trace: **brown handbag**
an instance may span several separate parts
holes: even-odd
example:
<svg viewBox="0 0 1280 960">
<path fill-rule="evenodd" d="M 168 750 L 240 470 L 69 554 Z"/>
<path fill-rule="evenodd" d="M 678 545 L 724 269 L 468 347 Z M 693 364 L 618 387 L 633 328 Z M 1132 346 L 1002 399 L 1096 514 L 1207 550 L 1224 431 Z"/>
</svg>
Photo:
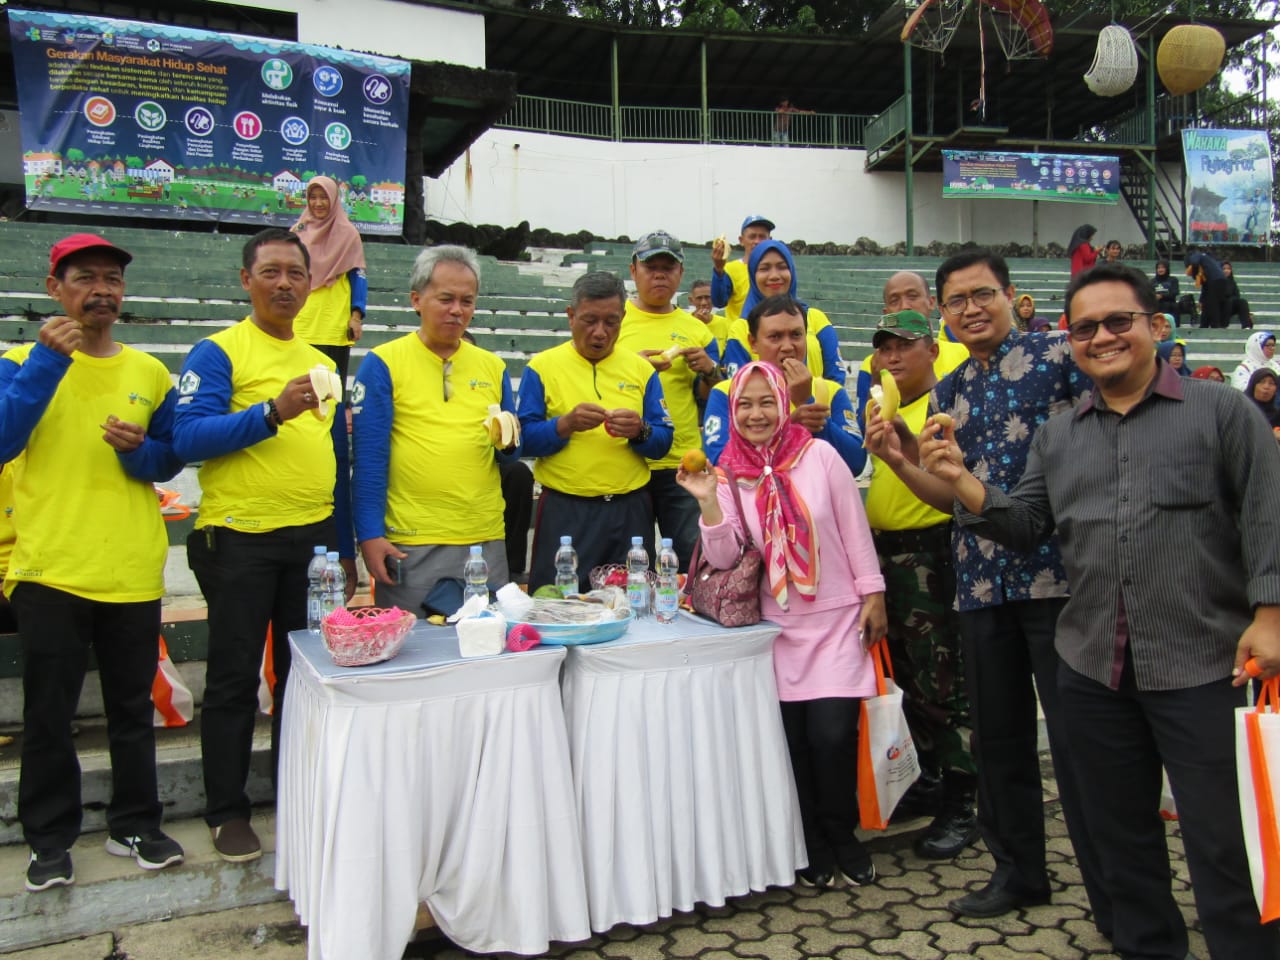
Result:
<svg viewBox="0 0 1280 960">
<path fill-rule="evenodd" d="M 764 567 L 762 554 L 754 543 L 747 525 L 736 478 L 732 471 L 725 469 L 725 473 L 732 490 L 746 540 L 736 561 L 727 569 L 718 569 L 702 558 L 701 537 L 695 546 L 686 583 L 686 593 L 694 611 L 727 627 L 752 626 L 761 620 L 760 585 Z"/>
</svg>

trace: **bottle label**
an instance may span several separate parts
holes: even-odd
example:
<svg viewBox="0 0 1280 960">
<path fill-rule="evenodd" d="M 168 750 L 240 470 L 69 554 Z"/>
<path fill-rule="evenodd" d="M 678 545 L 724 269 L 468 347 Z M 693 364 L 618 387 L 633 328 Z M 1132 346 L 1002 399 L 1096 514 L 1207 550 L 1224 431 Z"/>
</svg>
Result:
<svg viewBox="0 0 1280 960">
<path fill-rule="evenodd" d="M 655 611 L 659 617 L 674 618 L 678 609 L 678 593 L 674 587 L 661 586 L 656 590 L 655 605 Z"/>
</svg>

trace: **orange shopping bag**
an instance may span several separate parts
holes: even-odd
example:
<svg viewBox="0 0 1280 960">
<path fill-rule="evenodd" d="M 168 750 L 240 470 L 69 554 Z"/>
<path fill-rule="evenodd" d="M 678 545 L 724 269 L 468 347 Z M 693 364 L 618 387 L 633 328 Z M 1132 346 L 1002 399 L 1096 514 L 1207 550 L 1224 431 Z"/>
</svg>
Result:
<svg viewBox="0 0 1280 960">
<path fill-rule="evenodd" d="M 903 693 L 894 680 L 886 638 L 882 639 L 869 650 L 876 674 L 877 695 L 862 700 L 858 739 L 858 779 L 857 784 L 860 824 L 863 829 L 885 830 L 894 809 L 907 790 L 920 774 L 917 752 L 903 710 Z"/>
<path fill-rule="evenodd" d="M 192 693 L 185 683 L 180 673 L 168 654 L 166 643 L 162 634 L 159 638 L 157 670 L 154 677 L 152 690 L 154 727 L 184 727 L 193 717 L 194 702 Z"/>
<path fill-rule="evenodd" d="M 1280 918 L 1280 776 L 1280 676 L 1264 682 L 1256 708 L 1246 707 L 1236 709 L 1236 736 L 1237 770 L 1242 823 L 1254 892 L 1263 924 Z"/>
</svg>

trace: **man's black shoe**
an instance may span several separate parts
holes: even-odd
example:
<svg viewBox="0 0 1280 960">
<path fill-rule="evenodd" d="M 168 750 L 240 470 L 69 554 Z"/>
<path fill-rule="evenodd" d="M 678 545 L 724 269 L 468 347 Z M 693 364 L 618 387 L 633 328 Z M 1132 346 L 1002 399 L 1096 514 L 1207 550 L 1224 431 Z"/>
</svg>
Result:
<svg viewBox="0 0 1280 960">
<path fill-rule="evenodd" d="M 797 877 L 800 883 L 805 887 L 822 889 L 829 888 L 833 881 L 833 873 L 830 868 L 817 868 L 810 866 L 797 871 Z"/>
<path fill-rule="evenodd" d="M 977 841 L 979 834 L 975 812 L 972 806 L 958 807 L 949 805 L 914 842 L 915 853 L 924 860 L 950 860 Z"/>
<path fill-rule="evenodd" d="M 1031 895 L 1021 894 L 989 883 L 982 888 L 952 901 L 947 905 L 951 911 L 961 916 L 980 919 L 997 917 L 1021 908 L 1042 905 L 1049 902 L 1049 892 Z"/>
<path fill-rule="evenodd" d="M 920 776 L 907 790 L 900 800 L 890 816 L 890 823 L 900 823 L 923 816 L 933 817 L 938 815 L 943 806 L 944 794 L 943 778 L 940 774 L 922 769 Z"/>
</svg>

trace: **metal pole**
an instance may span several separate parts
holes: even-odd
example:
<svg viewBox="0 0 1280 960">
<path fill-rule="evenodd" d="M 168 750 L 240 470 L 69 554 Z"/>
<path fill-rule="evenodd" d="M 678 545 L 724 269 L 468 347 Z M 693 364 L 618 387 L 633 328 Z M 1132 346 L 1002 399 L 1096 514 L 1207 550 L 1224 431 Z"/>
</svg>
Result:
<svg viewBox="0 0 1280 960">
<path fill-rule="evenodd" d="M 912 76 L 911 45 L 904 42 L 904 142 L 905 202 L 905 228 L 906 256 L 914 256 L 914 230 L 913 207 L 914 196 L 913 173 L 913 159 Z"/>
<path fill-rule="evenodd" d="M 622 137 L 620 102 L 619 78 L 618 41 L 616 34 L 611 37 L 611 86 L 614 141 L 620 141 Z"/>
<path fill-rule="evenodd" d="M 709 111 L 708 88 L 707 53 L 707 43 L 704 36 L 700 42 L 700 76 L 701 98 L 701 139 L 703 143 L 709 142 Z"/>
<path fill-rule="evenodd" d="M 1147 186 L 1147 255 L 1149 259 L 1156 257 L 1156 240 L 1155 231 L 1157 199 L 1155 165 L 1157 161 L 1156 148 L 1155 67 L 1156 59 L 1155 55 L 1154 36 L 1149 35 L 1147 39 L 1147 73 L 1146 77 L 1147 123 L 1147 143 L 1151 151 L 1151 161 L 1146 172 Z"/>
</svg>

